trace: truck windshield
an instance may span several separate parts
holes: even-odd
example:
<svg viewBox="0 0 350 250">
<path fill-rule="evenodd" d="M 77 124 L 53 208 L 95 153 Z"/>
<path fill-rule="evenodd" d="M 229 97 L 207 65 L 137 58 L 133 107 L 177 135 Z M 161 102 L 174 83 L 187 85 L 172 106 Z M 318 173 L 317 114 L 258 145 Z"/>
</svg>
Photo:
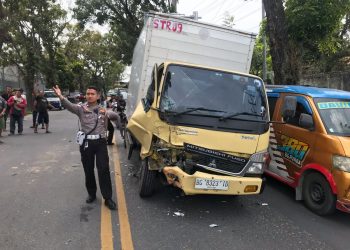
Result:
<svg viewBox="0 0 350 250">
<path fill-rule="evenodd" d="M 326 128 L 328 133 L 331 134 L 343 136 L 350 136 L 350 100 L 342 99 L 319 98 L 315 98 L 314 101 L 322 120 L 324 125 Z"/>
<path fill-rule="evenodd" d="M 160 105 L 160 111 L 165 113 L 178 114 L 183 114 L 195 116 L 208 116 L 219 117 L 221 122 L 228 119 L 248 118 L 251 120 L 267 120 L 266 96 L 264 90 L 262 81 L 260 79 L 242 75 L 225 72 L 179 65 L 170 65 L 167 70 L 163 87 Z"/>
</svg>

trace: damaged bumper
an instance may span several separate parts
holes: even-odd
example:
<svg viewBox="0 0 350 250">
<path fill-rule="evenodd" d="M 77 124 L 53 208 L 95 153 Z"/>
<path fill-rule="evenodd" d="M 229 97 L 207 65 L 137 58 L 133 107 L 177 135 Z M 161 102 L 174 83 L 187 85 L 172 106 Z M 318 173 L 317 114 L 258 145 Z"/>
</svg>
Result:
<svg viewBox="0 0 350 250">
<path fill-rule="evenodd" d="M 205 194 L 228 195 L 243 195 L 258 194 L 262 191 L 264 183 L 262 179 L 257 177 L 251 177 L 227 176 L 210 174 L 197 171 L 192 176 L 186 173 L 178 167 L 171 166 L 163 167 L 163 172 L 167 179 L 168 183 L 177 187 L 183 190 L 186 195 Z"/>
</svg>

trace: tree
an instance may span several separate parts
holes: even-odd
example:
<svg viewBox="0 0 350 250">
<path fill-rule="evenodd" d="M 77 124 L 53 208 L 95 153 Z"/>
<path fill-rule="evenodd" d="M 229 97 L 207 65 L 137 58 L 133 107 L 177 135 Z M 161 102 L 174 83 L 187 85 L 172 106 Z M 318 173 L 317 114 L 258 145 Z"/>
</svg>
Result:
<svg viewBox="0 0 350 250">
<path fill-rule="evenodd" d="M 321 0 L 323 1 L 315 0 L 262 0 L 265 6 L 267 19 L 267 31 L 269 38 L 274 74 L 275 73 L 275 83 L 287 83 L 294 84 L 298 82 L 302 64 L 317 64 L 324 69 L 329 65 L 328 60 L 341 51 L 344 52 L 344 46 L 349 46 L 343 42 L 350 24 L 346 17 L 350 10 L 350 0 Z M 345 18 L 345 24 L 341 23 Z"/>
<path fill-rule="evenodd" d="M 37 14 L 40 18 L 33 19 L 33 26 L 35 27 L 40 39 L 41 44 L 45 52 L 41 59 L 41 70 L 46 77 L 47 87 L 52 87 L 57 81 L 56 57 L 61 44 L 59 39 L 68 23 L 65 19 L 66 17 L 66 11 L 62 10 L 60 6 L 49 1 L 43 0 L 37 9 Z"/>
<path fill-rule="evenodd" d="M 262 37 L 265 32 L 266 34 L 266 21 L 265 21 L 261 23 L 259 34 L 256 38 L 253 54 L 250 71 L 251 74 L 256 75 L 262 78 L 263 78 L 263 71 L 262 73 L 263 65 L 263 44 Z M 267 72 L 272 71 L 272 62 L 271 58 L 270 49 L 268 45 L 266 46 L 267 56 L 266 60 L 267 64 Z M 266 80 L 268 79 L 264 79 L 262 80 Z"/>
<path fill-rule="evenodd" d="M 103 24 L 108 23 L 111 27 L 113 32 L 118 39 L 119 48 L 124 50 L 118 54 L 117 60 L 122 60 L 125 64 L 130 64 L 132 57 L 132 52 L 143 25 L 143 16 L 145 12 L 154 11 L 158 11 L 167 13 L 176 11 L 170 0 L 156 0 L 152 1 L 146 0 L 77 0 L 76 3 L 77 6 L 74 10 L 76 18 L 78 19 L 81 25 L 85 25 L 88 22 L 95 22 L 99 24 Z"/>
<path fill-rule="evenodd" d="M 115 45 L 111 39 L 112 35 L 110 34 L 102 35 L 96 31 L 84 30 L 76 26 L 69 27 L 68 39 L 65 48 L 65 54 L 68 59 L 69 57 L 69 64 L 75 79 L 74 81 L 79 87 L 81 91 L 88 85 L 95 85 L 104 90 L 113 86 L 113 84 L 119 80 L 120 76 L 123 71 L 124 67 L 120 62 L 116 60 L 116 54 L 118 50 L 118 46 Z"/>
<path fill-rule="evenodd" d="M 262 0 L 265 7 L 267 20 L 267 31 L 269 39 L 271 58 L 272 56 L 272 63 L 274 74 L 274 82 L 277 84 L 296 84 L 299 80 L 299 54 L 296 47 L 292 44 L 288 38 L 288 33 L 284 8 L 282 0 Z"/>
<path fill-rule="evenodd" d="M 287 0 L 285 13 L 286 12 L 289 36 L 291 40 L 301 48 L 304 64 L 313 64 L 322 70 L 322 71 L 330 69 L 335 62 L 329 58 L 337 58 L 337 53 L 343 54 L 345 48 L 346 51 L 348 46 L 348 41 L 346 37 L 350 22 L 347 18 L 350 10 L 350 0 L 324 0 L 320 1 L 316 0 L 310 0 L 306 1 L 302 0 Z M 329 59 L 331 64 L 328 63 Z"/>
<path fill-rule="evenodd" d="M 3 40 L 1 53 L 2 63 L 8 65 L 16 65 L 24 79 L 24 81 L 27 92 L 28 103 L 33 103 L 31 93 L 33 93 L 35 79 L 43 69 L 44 64 L 49 72 L 54 71 L 55 67 L 52 62 L 56 60 L 49 44 L 53 44 L 57 45 L 58 37 L 62 32 L 62 28 L 58 26 L 52 25 L 65 16 L 65 12 L 60 9 L 59 5 L 55 5 L 53 0 L 2 0 L 1 7 L 6 16 L 6 22 L 3 22 L 1 27 L 6 33 L 7 39 Z M 42 63 L 45 59 L 45 52 L 48 56 L 50 64 Z M 49 80 L 51 74 L 46 74 Z"/>
<path fill-rule="evenodd" d="M 2 50 L 2 47 L 5 42 L 9 42 L 10 38 L 8 27 L 8 12 L 3 0 L 0 0 L 0 50 Z"/>
</svg>

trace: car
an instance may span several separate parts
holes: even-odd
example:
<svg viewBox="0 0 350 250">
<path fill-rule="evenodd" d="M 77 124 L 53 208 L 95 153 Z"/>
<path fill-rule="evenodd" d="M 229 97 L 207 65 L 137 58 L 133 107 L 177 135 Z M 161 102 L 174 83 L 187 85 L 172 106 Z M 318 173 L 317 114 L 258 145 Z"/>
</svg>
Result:
<svg viewBox="0 0 350 250">
<path fill-rule="evenodd" d="M 45 90 L 44 93 L 44 97 L 46 97 L 50 105 L 51 104 L 55 109 L 62 110 L 63 108 L 63 107 L 60 100 L 57 96 L 53 90 Z"/>
<path fill-rule="evenodd" d="M 109 90 L 107 93 L 107 97 L 109 97 L 113 95 L 117 95 L 117 91 L 116 91 L 113 89 Z"/>
<path fill-rule="evenodd" d="M 271 159 L 266 169 L 265 173 L 295 189 L 295 200 L 302 200 L 309 209 L 319 215 L 329 215 L 337 209 L 350 214 L 350 125 L 350 92 L 332 89 L 293 85 L 273 85 L 267 87 L 267 92 L 271 122 L 270 145 L 269 150 Z"/>
<path fill-rule="evenodd" d="M 79 92 L 71 92 L 67 97 L 68 100 L 73 103 L 78 103 L 83 102 L 85 101 L 85 97 L 83 93 Z"/>
</svg>

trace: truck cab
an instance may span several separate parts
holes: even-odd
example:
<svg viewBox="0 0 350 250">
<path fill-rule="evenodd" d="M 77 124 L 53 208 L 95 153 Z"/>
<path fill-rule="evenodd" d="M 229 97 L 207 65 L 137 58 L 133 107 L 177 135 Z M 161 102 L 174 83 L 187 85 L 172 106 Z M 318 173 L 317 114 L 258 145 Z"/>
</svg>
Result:
<svg viewBox="0 0 350 250">
<path fill-rule="evenodd" d="M 204 66 L 170 61 L 154 67 L 151 82 L 148 87 L 146 94 L 139 103 L 128 121 L 126 138 L 130 157 L 137 147 L 141 158 L 139 194 L 143 197 L 152 195 L 155 183 L 159 178 L 164 180 L 167 184 L 180 188 L 186 195 L 203 194 L 241 195 L 260 194 L 263 189 L 263 180 L 262 175 L 268 159 L 269 118 L 265 88 L 262 80 L 256 76 Z M 129 101 L 133 99 L 133 91 L 129 91 Z"/>
<path fill-rule="evenodd" d="M 336 208 L 346 212 L 350 212 L 350 149 L 350 93 L 338 90 L 303 86 L 267 86 L 267 92 L 272 123 L 271 128 L 269 152 L 271 159 L 265 173 L 296 189 L 296 200 L 304 200 L 305 205 L 314 212 L 320 215 L 332 214 Z M 293 112 L 284 112 L 286 106 L 294 105 Z"/>
</svg>

